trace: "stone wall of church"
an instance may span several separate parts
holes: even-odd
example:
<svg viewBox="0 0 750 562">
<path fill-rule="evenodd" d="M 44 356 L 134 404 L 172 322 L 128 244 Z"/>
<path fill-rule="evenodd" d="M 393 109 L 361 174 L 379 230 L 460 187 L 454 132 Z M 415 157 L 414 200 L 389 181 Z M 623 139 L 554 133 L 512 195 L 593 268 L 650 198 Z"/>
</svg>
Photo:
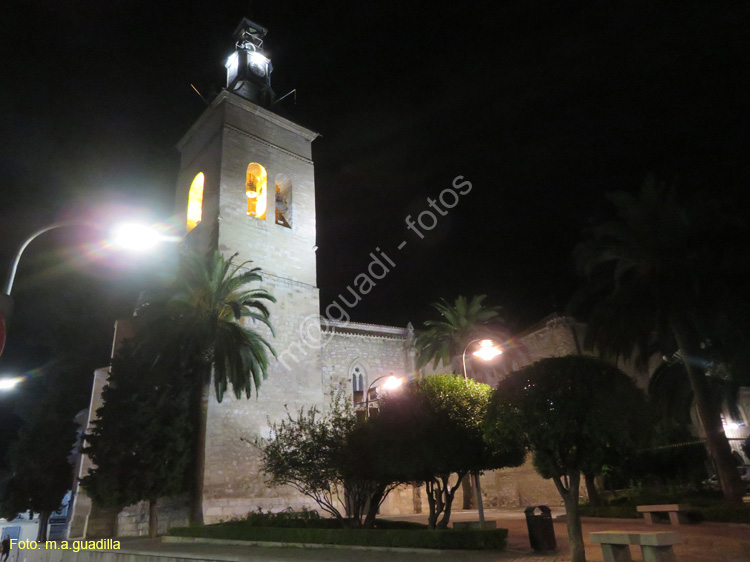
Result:
<svg viewBox="0 0 750 562">
<path fill-rule="evenodd" d="M 315 198 L 313 164 L 310 159 L 311 139 L 301 134 L 304 130 L 231 94 L 226 94 L 226 121 L 222 134 L 221 174 L 219 200 L 219 249 L 238 253 L 241 260 L 252 260 L 254 266 L 276 276 L 289 278 L 314 287 L 316 283 L 316 254 L 313 248 L 316 242 Z M 248 165 L 254 162 L 261 164 L 268 173 L 268 205 L 265 221 L 247 215 L 246 174 Z M 275 178 L 281 174 L 291 182 L 291 229 L 275 223 Z M 291 131 L 284 127 L 296 127 L 298 132 Z"/>
<path fill-rule="evenodd" d="M 290 507 L 299 508 L 310 503 L 290 488 L 269 488 L 266 483 L 267 477 L 260 470 L 259 452 L 251 443 L 257 436 L 266 437 L 270 435 L 269 420 L 283 419 L 287 410 L 294 412 L 302 407 L 323 406 L 324 400 L 321 378 L 320 329 L 318 319 L 318 293 L 305 285 L 265 274 L 262 286 L 276 297 L 278 302 L 270 306 L 272 322 L 277 334 L 273 338 L 265 327 L 254 325 L 267 338 L 279 355 L 279 362 L 271 356 L 268 377 L 262 384 L 257 396 L 236 398 L 230 390 L 219 404 L 212 388 L 209 404 L 204 491 L 204 517 L 207 523 L 244 516 L 249 512 L 258 508 L 278 510 Z M 305 318 L 313 318 L 315 322 L 305 322 Z"/>
<path fill-rule="evenodd" d="M 206 174 L 203 205 L 203 220 L 196 230 L 203 229 L 204 246 L 218 231 L 218 249 L 226 254 L 238 253 L 237 263 L 251 260 L 249 267 L 261 267 L 263 285 L 278 301 L 270 307 L 275 336 L 262 326 L 252 326 L 263 333 L 278 353 L 278 360 L 271 358 L 268 379 L 264 381 L 257 396 L 236 398 L 229 390 L 220 404 L 212 390 L 208 414 L 204 492 L 204 517 L 207 522 L 240 517 L 257 508 L 276 509 L 301 507 L 305 501 L 292 489 L 270 489 L 266 483 L 267 477 L 259 471 L 259 452 L 250 444 L 257 436 L 268 436 L 270 423 L 302 407 L 321 406 L 324 402 L 320 346 L 319 299 L 316 281 L 314 172 L 311 157 L 311 144 L 316 134 L 227 91 L 221 93 L 180 142 L 182 159 L 177 198 L 183 204 L 192 179 L 200 170 Z M 267 172 L 267 208 L 264 220 L 248 215 L 247 170 L 250 163 L 259 163 Z M 290 229 L 275 220 L 275 184 L 283 177 L 285 189 L 291 190 L 291 209 L 285 216 L 291 224 Z"/>
<path fill-rule="evenodd" d="M 147 536 L 149 528 L 149 507 L 148 502 L 144 501 L 122 510 L 118 515 L 116 521 L 116 532 L 99 535 L 104 537 L 117 536 L 123 537 L 128 536 Z M 170 528 L 189 525 L 189 499 L 187 495 L 173 498 L 163 498 L 158 501 L 158 535 L 166 534 Z M 89 536 L 97 536 L 90 533 Z"/>
<path fill-rule="evenodd" d="M 358 364 L 363 368 L 366 374 L 365 388 L 377 378 L 384 375 L 409 376 L 413 374 L 413 361 L 410 349 L 408 349 L 406 336 L 395 337 L 391 335 L 371 335 L 355 334 L 338 331 L 327 331 L 322 334 L 323 339 L 321 343 L 322 377 L 324 388 L 329 389 L 342 383 L 351 386 L 351 373 L 354 366 Z"/>
</svg>

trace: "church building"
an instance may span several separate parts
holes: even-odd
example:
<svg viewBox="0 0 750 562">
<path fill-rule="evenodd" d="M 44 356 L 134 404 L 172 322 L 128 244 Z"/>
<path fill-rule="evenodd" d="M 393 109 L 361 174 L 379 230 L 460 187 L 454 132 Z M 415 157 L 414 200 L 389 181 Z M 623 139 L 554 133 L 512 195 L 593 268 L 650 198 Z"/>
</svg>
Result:
<svg viewBox="0 0 750 562">
<path fill-rule="evenodd" d="M 267 29 L 244 18 L 235 32 L 236 48 L 226 63 L 226 85 L 178 143 L 181 159 L 176 192 L 176 209 L 183 216 L 189 242 L 205 249 L 216 248 L 226 255 L 238 254 L 238 263 L 249 261 L 263 271 L 262 287 L 276 297 L 278 303 L 269 305 L 276 336 L 271 340 L 280 360 L 272 361 L 258 399 L 238 399 L 228 392 L 220 404 L 212 390 L 208 413 L 203 507 L 206 524 L 241 517 L 254 510 L 315 508 L 308 500 L 290 488 L 270 488 L 259 468 L 259 452 L 247 442 L 270 434 L 269 423 L 304 407 L 324 407 L 330 389 L 343 382 L 349 387 L 354 401 L 358 403 L 376 378 L 391 374 L 408 378 L 416 375 L 412 328 L 335 321 L 322 317 L 317 282 L 315 188 L 312 146 L 318 134 L 273 112 L 275 95 L 271 87 L 272 64 L 262 46 Z M 552 482 L 542 480 L 528 463 L 523 467 L 487 473 L 482 482 L 486 505 L 498 507 L 560 502 Z M 115 515 L 96 508 L 79 487 L 71 511 L 69 538 L 144 534 L 147 529 L 147 507 L 134 505 Z M 550 317 L 520 339 L 526 351 L 524 364 L 545 357 L 578 353 L 581 327 L 565 317 Z M 404 514 L 427 510 L 419 488 L 406 486 L 394 491 L 382 507 L 382 514 Z M 160 517 L 160 533 L 170 526 L 187 524 L 187 504 L 184 500 L 166 501 Z M 89 427 L 100 401 L 108 370 L 97 371 L 88 423 Z M 86 474 L 90 465 L 84 457 L 77 468 L 78 478 Z M 494 386 L 497 380 L 483 380 Z"/>
</svg>

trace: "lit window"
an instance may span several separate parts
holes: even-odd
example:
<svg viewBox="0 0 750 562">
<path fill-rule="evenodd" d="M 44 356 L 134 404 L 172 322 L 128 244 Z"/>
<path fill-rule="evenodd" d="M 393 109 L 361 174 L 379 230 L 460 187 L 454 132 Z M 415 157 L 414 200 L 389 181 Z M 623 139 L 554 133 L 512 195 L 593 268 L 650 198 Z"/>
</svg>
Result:
<svg viewBox="0 0 750 562">
<path fill-rule="evenodd" d="M 290 229 L 292 225 L 292 184 L 288 177 L 283 174 L 276 175 L 275 188 L 275 223 Z"/>
<path fill-rule="evenodd" d="M 204 185 L 204 175 L 202 172 L 197 174 L 192 182 L 189 192 L 188 198 L 187 215 L 187 231 L 190 232 L 202 219 L 202 208 Z"/>
<path fill-rule="evenodd" d="M 267 173 L 264 167 L 257 163 L 250 163 L 247 169 L 246 180 L 246 193 L 248 201 L 248 215 L 265 220 L 267 207 Z"/>
</svg>

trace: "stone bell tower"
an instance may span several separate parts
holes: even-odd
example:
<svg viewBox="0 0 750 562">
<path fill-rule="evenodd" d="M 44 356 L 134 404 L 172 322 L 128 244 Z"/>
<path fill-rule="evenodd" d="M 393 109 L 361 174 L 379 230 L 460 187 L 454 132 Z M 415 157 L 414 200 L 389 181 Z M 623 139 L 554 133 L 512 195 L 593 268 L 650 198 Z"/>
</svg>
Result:
<svg viewBox="0 0 750 562">
<path fill-rule="evenodd" d="M 269 433 L 268 421 L 283 417 L 287 406 L 291 412 L 303 406 L 322 405 L 324 398 L 321 375 L 319 296 L 316 280 L 316 237 L 315 192 L 311 143 L 319 135 L 272 112 L 273 94 L 270 85 L 271 62 L 262 49 L 266 29 L 244 18 L 235 32 L 235 49 L 227 61 L 227 86 L 208 107 L 178 144 L 181 156 L 176 198 L 179 212 L 186 216 L 187 239 L 205 248 L 216 247 L 227 256 L 238 253 L 237 263 L 252 261 L 247 267 L 261 267 L 264 287 L 278 300 L 271 307 L 271 321 L 277 333 L 274 338 L 264 327 L 252 324 L 271 342 L 280 360 L 271 359 L 268 379 L 262 383 L 258 397 L 238 400 L 228 391 L 220 404 L 213 394 L 209 405 L 204 493 L 204 517 L 207 523 L 243 515 L 259 506 L 267 509 L 302 505 L 302 498 L 286 489 L 267 489 L 266 476 L 259 472 L 257 451 L 247 442 Z"/>
</svg>

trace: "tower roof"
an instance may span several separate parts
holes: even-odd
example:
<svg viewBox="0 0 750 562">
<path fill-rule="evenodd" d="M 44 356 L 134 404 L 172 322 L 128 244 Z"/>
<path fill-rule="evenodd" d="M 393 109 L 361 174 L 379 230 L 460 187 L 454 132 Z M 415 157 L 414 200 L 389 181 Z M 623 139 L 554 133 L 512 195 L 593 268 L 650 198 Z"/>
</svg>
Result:
<svg viewBox="0 0 750 562">
<path fill-rule="evenodd" d="M 239 42 L 246 41 L 252 42 L 256 47 L 260 48 L 262 47 L 263 39 L 268 32 L 268 29 L 252 21 L 245 17 L 244 16 L 233 33 L 233 37 Z"/>
</svg>

